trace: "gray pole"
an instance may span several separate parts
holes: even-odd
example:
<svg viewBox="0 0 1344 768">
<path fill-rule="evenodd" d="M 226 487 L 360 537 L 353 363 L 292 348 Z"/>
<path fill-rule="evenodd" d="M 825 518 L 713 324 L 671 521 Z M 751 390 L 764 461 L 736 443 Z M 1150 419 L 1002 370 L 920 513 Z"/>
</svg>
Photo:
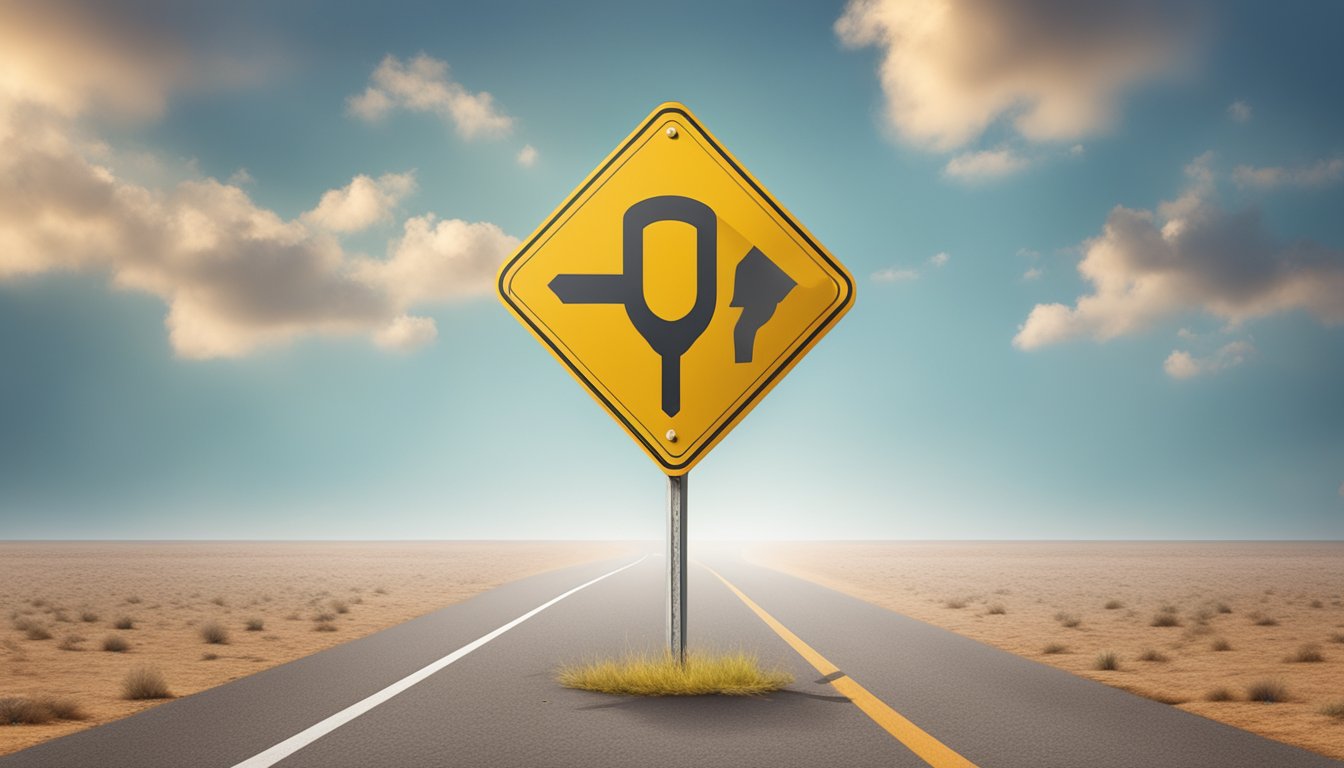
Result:
<svg viewBox="0 0 1344 768">
<path fill-rule="evenodd" d="M 680 664 L 685 664 L 686 646 L 687 560 L 687 493 L 688 475 L 668 476 L 667 590 L 668 594 L 667 633 L 669 651 Z"/>
</svg>

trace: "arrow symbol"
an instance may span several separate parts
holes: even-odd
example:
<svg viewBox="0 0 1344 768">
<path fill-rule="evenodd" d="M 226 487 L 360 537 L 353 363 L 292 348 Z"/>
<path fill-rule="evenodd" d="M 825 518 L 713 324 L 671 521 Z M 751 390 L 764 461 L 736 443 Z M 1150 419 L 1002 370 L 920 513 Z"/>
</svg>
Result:
<svg viewBox="0 0 1344 768">
<path fill-rule="evenodd" d="M 796 282 L 758 249 L 753 247 L 739 263 L 735 271 L 734 294 L 729 306 L 743 309 L 734 330 L 735 363 L 749 363 L 753 361 L 755 337 L 760 328 L 771 319 L 779 304 L 796 287 Z"/>
</svg>

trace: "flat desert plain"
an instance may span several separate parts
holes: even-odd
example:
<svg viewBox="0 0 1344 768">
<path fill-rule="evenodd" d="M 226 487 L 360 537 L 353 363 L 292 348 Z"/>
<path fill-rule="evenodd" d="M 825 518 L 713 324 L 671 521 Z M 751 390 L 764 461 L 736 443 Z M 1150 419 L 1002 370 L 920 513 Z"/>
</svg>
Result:
<svg viewBox="0 0 1344 768">
<path fill-rule="evenodd" d="M 123 685 L 133 669 L 148 668 L 160 674 L 172 696 L 183 696 L 349 641 L 470 597 L 505 582 L 568 565 L 626 554 L 635 548 L 626 544 L 565 542 L 306 542 L 0 543 L 0 720 L 31 719 L 29 702 L 64 701 L 74 708 L 44 724 L 0 725 L 0 755 L 153 706 L 158 700 L 127 700 Z"/>
<path fill-rule="evenodd" d="M 886 608 L 1007 650 L 1234 726 L 1336 758 L 1344 758 L 1344 543 L 1168 542 L 837 542 L 753 545 L 744 551 L 751 560 L 831 587 Z"/>
</svg>

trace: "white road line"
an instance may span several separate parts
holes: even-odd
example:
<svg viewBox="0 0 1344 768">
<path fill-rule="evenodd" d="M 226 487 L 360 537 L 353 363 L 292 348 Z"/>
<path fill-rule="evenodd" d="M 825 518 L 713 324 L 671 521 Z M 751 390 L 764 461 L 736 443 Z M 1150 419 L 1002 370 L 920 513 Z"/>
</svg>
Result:
<svg viewBox="0 0 1344 768">
<path fill-rule="evenodd" d="M 232 768 L 267 768 L 408 689 L 549 607 L 570 596 L 594 584 L 642 562 L 647 556 L 595 578 L 556 597 L 419 670 L 264 751 L 238 764 Z"/>
</svg>

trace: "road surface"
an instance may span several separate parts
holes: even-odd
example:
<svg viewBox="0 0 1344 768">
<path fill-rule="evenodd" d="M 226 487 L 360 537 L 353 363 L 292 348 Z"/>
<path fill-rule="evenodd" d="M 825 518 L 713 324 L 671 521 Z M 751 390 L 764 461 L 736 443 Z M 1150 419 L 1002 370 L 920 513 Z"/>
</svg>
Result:
<svg viewBox="0 0 1344 768">
<path fill-rule="evenodd" d="M 559 688 L 551 678 L 556 665 L 635 650 L 657 650 L 663 642 L 664 569 L 660 556 L 572 567 L 522 580 L 379 633 L 117 721 L 0 758 L 0 768 L 407 768 L 455 766 L 701 766 L 977 766 L 987 768 L 1344 768 L 1344 764 L 1272 741 L 1024 659 L 798 579 L 726 556 L 709 558 L 691 568 L 688 631 L 690 648 L 747 649 L 792 671 L 797 681 L 783 692 L 759 698 L 646 699 L 608 696 Z"/>
</svg>

